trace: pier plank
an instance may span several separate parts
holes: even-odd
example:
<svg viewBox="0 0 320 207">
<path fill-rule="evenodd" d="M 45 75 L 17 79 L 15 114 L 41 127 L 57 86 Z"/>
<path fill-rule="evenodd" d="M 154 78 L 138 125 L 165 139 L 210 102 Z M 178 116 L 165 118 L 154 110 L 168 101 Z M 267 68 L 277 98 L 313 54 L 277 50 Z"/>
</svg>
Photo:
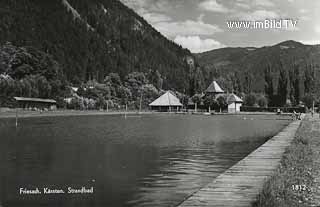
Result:
<svg viewBox="0 0 320 207">
<path fill-rule="evenodd" d="M 275 136 L 235 165 L 230 168 L 210 183 L 192 195 L 180 204 L 179 207 L 200 207 L 209 206 L 213 207 L 217 206 L 222 207 L 226 206 L 231 207 L 249 207 L 256 198 L 264 183 L 273 173 L 277 168 L 286 149 L 290 144 L 294 137 L 296 132 L 300 125 L 301 121 L 298 120 L 293 122 Z"/>
</svg>

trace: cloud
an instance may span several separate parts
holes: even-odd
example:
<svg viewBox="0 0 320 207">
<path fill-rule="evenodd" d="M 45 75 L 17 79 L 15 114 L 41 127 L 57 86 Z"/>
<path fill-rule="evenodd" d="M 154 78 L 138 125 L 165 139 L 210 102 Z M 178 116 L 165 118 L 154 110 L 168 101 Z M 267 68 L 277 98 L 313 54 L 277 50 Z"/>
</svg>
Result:
<svg viewBox="0 0 320 207">
<path fill-rule="evenodd" d="M 299 13 L 300 13 L 304 14 L 308 12 L 308 10 L 303 8 L 301 9 L 299 9 Z"/>
<path fill-rule="evenodd" d="M 203 10 L 208 11 L 220 13 L 226 13 L 230 11 L 230 10 L 223 5 L 219 3 L 215 0 L 206 0 L 204 1 L 199 4 L 199 8 Z"/>
<path fill-rule="evenodd" d="M 146 6 L 147 5 L 147 1 L 145 0 L 120 0 L 122 3 L 129 7 L 133 9 L 138 9 Z"/>
<path fill-rule="evenodd" d="M 320 43 L 320 39 L 318 40 L 302 40 L 298 41 L 304 43 L 302 44 L 311 45 L 319 45 Z"/>
<path fill-rule="evenodd" d="M 234 4 L 238 7 L 244 9 L 249 9 L 252 7 L 250 5 L 246 3 L 241 1 L 238 1 Z"/>
<path fill-rule="evenodd" d="M 149 9 L 152 11 L 163 12 L 170 10 L 168 9 L 173 9 L 178 7 L 180 5 L 179 2 L 179 1 L 162 0 L 150 0 L 148 1 L 149 5 Z"/>
<path fill-rule="evenodd" d="M 120 0 L 122 3 L 138 12 L 140 10 L 146 11 L 146 10 L 150 12 L 164 12 L 169 10 L 170 9 L 174 9 L 182 5 L 183 2 L 181 1 L 161 0 Z"/>
<path fill-rule="evenodd" d="M 177 36 L 173 41 L 185 48 L 188 48 L 191 52 L 195 53 L 199 53 L 211 50 L 221 48 L 226 46 L 217 41 L 213 39 L 202 39 L 198 36 Z"/>
<path fill-rule="evenodd" d="M 177 35 L 184 36 L 207 35 L 211 35 L 223 31 L 219 26 L 212 24 L 205 23 L 203 20 L 204 14 L 201 14 L 196 20 L 192 20 L 188 19 L 184 21 L 175 21 L 168 15 L 161 11 L 165 7 L 169 8 L 181 6 L 182 1 L 162 0 L 120 0 L 128 6 L 135 9 L 138 13 L 142 16 L 156 29 L 165 36 L 170 39 L 174 39 Z M 171 3 L 171 7 L 167 4 Z"/>
<path fill-rule="evenodd" d="M 264 8 L 268 7 L 270 8 L 275 7 L 275 3 L 270 0 L 236 0 L 235 5 L 238 7 L 245 9 L 262 9 L 266 9 Z"/>
<path fill-rule="evenodd" d="M 147 13 L 143 14 L 144 19 L 147 19 L 145 20 L 152 24 L 162 22 L 167 22 L 172 20 L 171 17 L 168 16 L 164 14 L 158 13 Z"/>
<path fill-rule="evenodd" d="M 153 25 L 156 29 L 166 36 L 170 38 L 170 37 L 174 37 L 180 35 L 184 36 L 205 35 L 210 35 L 214 34 L 218 32 L 222 32 L 223 31 L 219 26 L 205 23 L 198 19 L 197 21 L 192 20 L 188 20 L 181 22 L 160 22 Z"/>
<path fill-rule="evenodd" d="M 234 17 L 240 18 L 242 20 L 256 21 L 268 19 L 274 19 L 279 18 L 280 15 L 274 11 L 266 10 L 255 10 L 257 11 L 249 12 L 241 12 L 237 14 L 234 15 Z"/>
<path fill-rule="evenodd" d="M 318 25 L 314 27 L 315 32 L 319 34 L 320 34 L 320 26 Z"/>
<path fill-rule="evenodd" d="M 263 7 L 274 7 L 275 5 L 272 1 L 268 0 L 256 0 L 254 1 L 255 5 Z"/>
</svg>

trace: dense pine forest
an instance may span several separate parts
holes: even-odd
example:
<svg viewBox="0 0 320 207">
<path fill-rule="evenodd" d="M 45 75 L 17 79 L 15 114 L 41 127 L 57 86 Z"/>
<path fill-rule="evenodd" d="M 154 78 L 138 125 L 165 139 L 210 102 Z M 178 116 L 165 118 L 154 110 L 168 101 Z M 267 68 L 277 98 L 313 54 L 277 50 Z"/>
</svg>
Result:
<svg viewBox="0 0 320 207">
<path fill-rule="evenodd" d="M 319 77 L 320 46 L 311 46 L 292 41 L 284 42 L 274 46 L 258 48 L 224 48 L 200 54 L 191 54 L 189 50 L 185 49 L 164 37 L 141 17 L 117 0 L 2 0 L 0 4 L 0 106 L 12 106 L 12 96 L 51 98 L 56 99 L 60 107 L 83 108 L 104 108 L 108 105 L 116 108 L 128 103 L 133 108 L 138 107 L 141 98 L 145 107 L 148 103 L 166 90 L 173 90 L 186 104 L 189 96 L 196 100 L 212 80 L 216 80 L 226 92 L 234 92 L 244 99 L 246 105 L 255 106 L 294 106 L 304 104 L 309 105 L 318 99 Z"/>
<path fill-rule="evenodd" d="M 35 92 L 44 90 L 41 85 L 35 86 L 31 93 L 13 92 L 8 89 L 2 89 L 1 100 L 5 102 L 5 98 L 14 95 L 22 95 L 34 97 L 42 97 L 61 98 L 70 95 L 68 91 L 57 91 L 52 83 L 58 82 L 64 85 L 80 87 L 90 82 L 104 83 L 109 73 L 116 73 L 122 81 L 126 81 L 130 73 L 139 72 L 148 78 L 148 84 L 154 85 L 159 91 L 163 89 L 174 89 L 183 92 L 189 91 L 189 81 L 193 66 L 187 62 L 194 58 L 189 51 L 177 45 L 163 36 L 133 11 L 117 0 L 9 0 L 0 1 L 0 62 L 0 70 L 2 86 L 8 85 L 9 80 L 21 82 L 31 78 L 34 83 L 40 78 L 49 83 L 54 93 L 47 92 L 43 94 Z M 48 76 L 43 70 L 51 70 L 58 71 L 59 76 L 53 77 Z"/>
</svg>

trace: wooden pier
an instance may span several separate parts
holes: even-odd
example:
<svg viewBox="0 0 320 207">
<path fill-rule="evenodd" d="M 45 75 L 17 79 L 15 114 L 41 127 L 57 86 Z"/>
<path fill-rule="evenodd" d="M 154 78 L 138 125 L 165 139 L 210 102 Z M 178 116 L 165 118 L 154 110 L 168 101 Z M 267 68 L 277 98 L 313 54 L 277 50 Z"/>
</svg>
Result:
<svg viewBox="0 0 320 207">
<path fill-rule="evenodd" d="M 219 207 L 250 207 L 257 197 L 257 196 L 262 189 L 264 183 L 268 177 L 270 177 L 277 168 L 280 162 L 285 149 L 290 145 L 300 125 L 301 121 L 294 121 L 285 128 L 279 133 L 249 155 L 245 158 L 219 176 L 211 183 L 196 192 L 180 204 L 179 207 L 198 207 L 202 206 Z"/>
</svg>

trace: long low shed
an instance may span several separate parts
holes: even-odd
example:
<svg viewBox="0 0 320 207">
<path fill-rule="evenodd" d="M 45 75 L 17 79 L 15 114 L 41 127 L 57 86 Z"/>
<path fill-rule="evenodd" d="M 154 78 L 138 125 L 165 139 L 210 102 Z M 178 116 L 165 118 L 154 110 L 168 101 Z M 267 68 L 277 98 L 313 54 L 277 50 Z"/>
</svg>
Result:
<svg viewBox="0 0 320 207">
<path fill-rule="evenodd" d="M 20 97 L 14 97 L 17 103 L 17 107 L 19 108 L 28 109 L 32 108 L 33 110 L 34 108 L 41 109 L 56 110 L 57 108 L 57 103 L 55 100 L 51 99 L 32 98 Z"/>
</svg>

